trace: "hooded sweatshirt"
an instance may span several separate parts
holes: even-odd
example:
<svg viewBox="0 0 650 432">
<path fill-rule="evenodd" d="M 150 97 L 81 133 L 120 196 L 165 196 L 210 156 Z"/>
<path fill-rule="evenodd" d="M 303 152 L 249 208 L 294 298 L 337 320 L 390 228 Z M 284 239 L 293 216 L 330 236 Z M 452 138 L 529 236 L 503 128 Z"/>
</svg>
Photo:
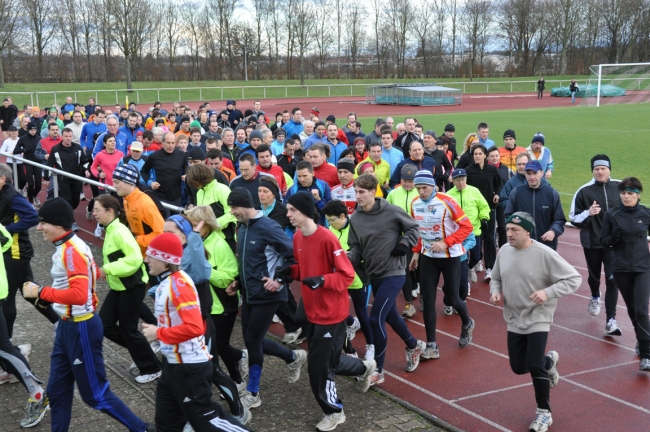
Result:
<svg viewBox="0 0 650 432">
<path fill-rule="evenodd" d="M 387 277 L 405 275 L 405 270 L 407 266 L 406 256 L 391 256 L 391 252 L 400 241 L 410 248 L 415 246 L 420 238 L 417 223 L 405 212 L 400 207 L 389 204 L 384 198 L 375 198 L 375 205 L 367 212 L 360 205 L 350 218 L 350 228 L 348 240 L 349 251 L 348 255 L 355 268 L 366 273 L 370 280 L 374 280 Z M 364 268 L 360 267 L 361 260 L 364 260 Z"/>
</svg>

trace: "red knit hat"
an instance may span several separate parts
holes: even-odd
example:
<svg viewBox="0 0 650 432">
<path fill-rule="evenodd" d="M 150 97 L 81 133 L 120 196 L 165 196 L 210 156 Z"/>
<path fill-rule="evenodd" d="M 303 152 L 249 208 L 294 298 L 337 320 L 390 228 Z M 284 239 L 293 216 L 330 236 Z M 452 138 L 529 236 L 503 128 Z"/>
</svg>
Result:
<svg viewBox="0 0 650 432">
<path fill-rule="evenodd" d="M 176 265 L 180 265 L 183 253 L 183 248 L 180 239 L 174 234 L 166 232 L 159 235 L 151 241 L 146 251 L 146 255 L 167 263 Z"/>
</svg>

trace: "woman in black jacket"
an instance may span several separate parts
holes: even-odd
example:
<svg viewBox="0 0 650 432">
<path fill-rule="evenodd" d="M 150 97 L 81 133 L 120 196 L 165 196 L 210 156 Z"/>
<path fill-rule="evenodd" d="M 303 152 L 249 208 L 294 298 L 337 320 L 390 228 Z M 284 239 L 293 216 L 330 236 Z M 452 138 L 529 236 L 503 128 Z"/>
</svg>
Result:
<svg viewBox="0 0 650 432">
<path fill-rule="evenodd" d="M 495 209 L 499 200 L 499 195 L 502 185 L 501 179 L 496 167 L 487 163 L 487 150 L 483 144 L 475 144 L 470 150 L 474 163 L 466 167 L 467 177 L 467 185 L 477 187 L 490 206 L 490 217 L 487 222 L 486 226 L 482 227 L 482 242 L 484 254 L 485 267 L 486 271 L 484 277 L 484 281 L 489 282 L 491 279 L 491 271 L 494 265 L 496 258 L 495 229 L 496 221 Z M 477 263 L 470 262 L 468 267 L 472 268 Z"/>
<path fill-rule="evenodd" d="M 648 303 L 650 299 L 650 253 L 648 249 L 647 236 L 650 230 L 650 209 L 640 204 L 641 183 L 636 177 L 628 177 L 619 183 L 618 188 L 620 192 L 621 204 L 608 210 L 603 219 L 600 240 L 601 244 L 606 247 L 613 247 L 614 254 L 613 269 L 614 280 L 620 291 L 625 303 L 637 337 L 637 354 L 641 357 L 639 369 L 650 373 L 650 319 L 648 315 Z"/>
<path fill-rule="evenodd" d="M 32 122 L 27 125 L 28 133 L 19 139 L 13 151 L 14 154 L 21 154 L 24 159 L 39 163 L 35 156 L 35 151 L 41 139 L 36 124 Z M 27 197 L 30 203 L 34 206 L 34 201 L 41 189 L 42 177 L 42 169 L 38 167 L 28 164 L 24 164 L 25 168 L 27 184 Z M 36 201 L 38 206 L 40 202 Z"/>
</svg>

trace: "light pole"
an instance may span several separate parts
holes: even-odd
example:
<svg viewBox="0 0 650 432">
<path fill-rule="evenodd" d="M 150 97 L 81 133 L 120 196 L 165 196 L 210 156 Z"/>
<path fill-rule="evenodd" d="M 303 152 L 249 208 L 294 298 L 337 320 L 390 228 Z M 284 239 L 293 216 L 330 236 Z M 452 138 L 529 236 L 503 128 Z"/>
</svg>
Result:
<svg viewBox="0 0 650 432">
<path fill-rule="evenodd" d="M 248 81 L 247 64 L 247 55 L 246 44 L 244 44 L 244 63 L 245 75 L 245 79 L 246 83 Z"/>
</svg>

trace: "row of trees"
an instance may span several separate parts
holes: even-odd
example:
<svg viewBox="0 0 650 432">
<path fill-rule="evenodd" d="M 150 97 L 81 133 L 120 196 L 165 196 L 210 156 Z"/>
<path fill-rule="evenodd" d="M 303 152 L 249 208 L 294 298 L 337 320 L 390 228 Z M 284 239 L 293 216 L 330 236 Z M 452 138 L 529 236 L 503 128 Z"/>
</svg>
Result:
<svg viewBox="0 0 650 432">
<path fill-rule="evenodd" d="M 252 79 L 339 78 L 473 77 L 477 76 L 587 73 L 590 64 L 650 61 L 650 0 L 370 0 L 363 2 L 340 0 L 249 0 L 248 4 L 234 0 L 177 1 L 166 0 L 156 3 L 145 0 L 0 0 L 0 82 L 39 82 L 126 81 L 129 88 L 132 80 L 240 80 L 247 75 Z M 499 62 L 491 54 L 499 53 Z"/>
</svg>

